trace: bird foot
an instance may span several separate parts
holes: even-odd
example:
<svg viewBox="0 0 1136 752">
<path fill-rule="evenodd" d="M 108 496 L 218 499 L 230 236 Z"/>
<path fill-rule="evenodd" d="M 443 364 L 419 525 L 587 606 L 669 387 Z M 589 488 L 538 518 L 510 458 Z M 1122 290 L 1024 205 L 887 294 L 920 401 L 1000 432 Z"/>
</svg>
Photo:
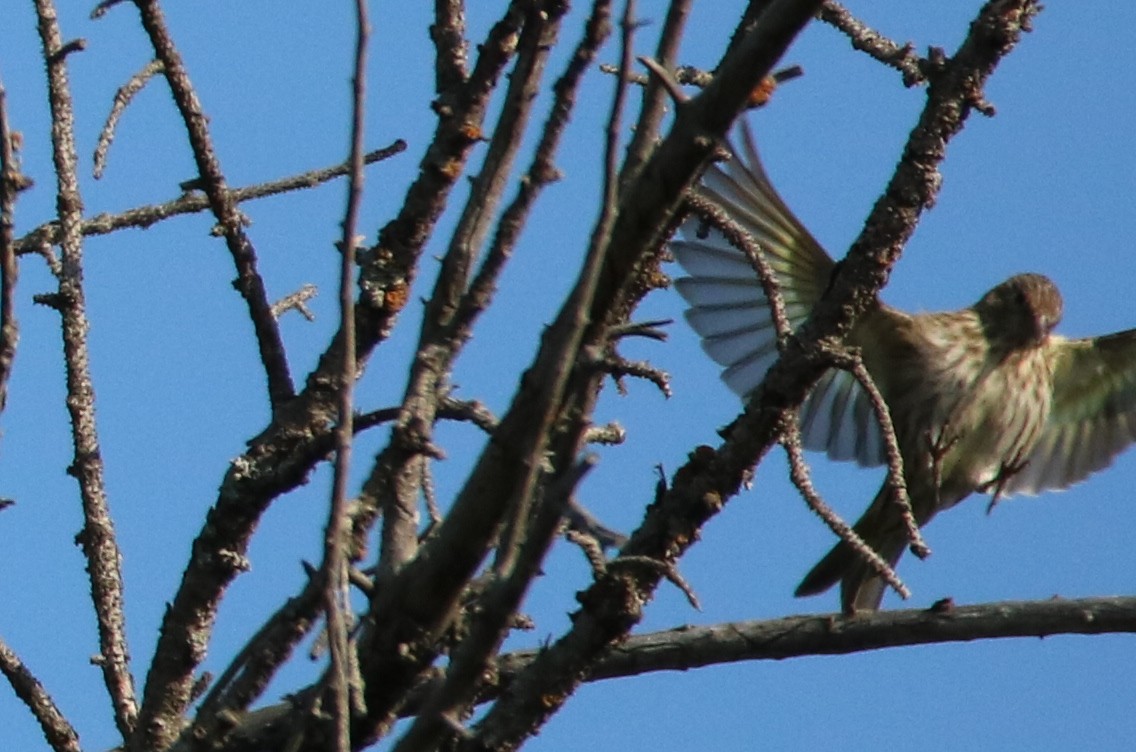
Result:
<svg viewBox="0 0 1136 752">
<path fill-rule="evenodd" d="M 933 436 L 932 430 L 926 431 L 925 436 L 928 444 L 929 456 L 931 460 L 932 480 L 935 493 L 935 507 L 938 508 L 942 502 L 939 496 L 942 482 L 942 460 L 947 454 L 959 441 L 959 436 L 956 434 L 947 439 L 950 426 L 949 420 L 940 429 L 937 436 Z"/>
<path fill-rule="evenodd" d="M 993 488 L 993 497 L 986 508 L 988 516 L 1001 500 L 1007 483 L 1016 475 L 1028 466 L 1030 460 L 1026 459 L 1018 461 L 1003 462 L 996 476 L 991 480 L 980 485 L 977 490 L 981 493 L 987 493 Z"/>
</svg>

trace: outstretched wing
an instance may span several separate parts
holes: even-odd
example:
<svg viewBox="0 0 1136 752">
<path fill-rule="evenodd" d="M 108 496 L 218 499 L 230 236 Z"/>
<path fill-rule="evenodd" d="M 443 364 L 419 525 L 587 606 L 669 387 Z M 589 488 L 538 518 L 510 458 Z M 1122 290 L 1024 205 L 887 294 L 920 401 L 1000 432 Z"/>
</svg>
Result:
<svg viewBox="0 0 1136 752">
<path fill-rule="evenodd" d="M 681 228 L 681 238 L 671 242 L 672 253 L 689 276 L 675 280 L 675 286 L 688 304 L 687 321 L 701 337 L 703 349 L 724 368 L 722 378 L 732 391 L 744 397 L 758 386 L 777 356 L 776 335 L 768 303 L 754 270 L 743 252 L 733 247 L 721 233 L 692 216 Z M 697 191 L 711 200 L 757 241 L 777 276 L 791 327 L 799 328 L 825 290 L 835 267 L 832 259 L 790 211 L 772 187 L 761 164 L 749 130 L 743 125 L 740 131 L 741 152 L 735 145 L 733 158 L 723 166 L 711 165 Z M 835 460 L 857 460 L 862 465 L 881 465 L 885 460 L 882 438 L 865 392 L 847 372 L 833 370 L 826 373 L 802 407 L 801 422 L 805 447 L 826 452 Z"/>
<path fill-rule="evenodd" d="M 1049 418 L 1036 445 L 1028 457 L 1028 465 L 1008 480 L 1004 489 L 1008 493 L 1032 494 L 1049 489 L 1063 489 L 1110 465 L 1114 457 L 1136 440 L 1136 328 L 1102 337 L 1073 340 L 1057 339 L 1052 343 L 1054 364 L 1054 392 Z"/>
</svg>

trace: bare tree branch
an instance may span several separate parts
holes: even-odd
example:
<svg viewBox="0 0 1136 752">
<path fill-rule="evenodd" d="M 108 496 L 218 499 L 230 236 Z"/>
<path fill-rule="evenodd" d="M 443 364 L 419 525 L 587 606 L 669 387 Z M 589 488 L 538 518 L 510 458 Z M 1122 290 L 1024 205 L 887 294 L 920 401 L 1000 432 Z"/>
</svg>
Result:
<svg viewBox="0 0 1136 752">
<path fill-rule="evenodd" d="M 683 627 L 631 636 L 608 649 L 582 680 L 588 683 L 666 671 L 682 671 L 747 661 L 784 660 L 801 657 L 847 655 L 890 648 L 999 639 L 1042 638 L 1070 635 L 1136 634 L 1136 596 L 1072 599 L 1055 598 L 1042 601 L 1008 601 L 977 605 L 863 612 L 850 616 L 834 613 Z M 500 656 L 475 700 L 479 703 L 490 702 L 506 693 L 517 691 L 516 682 L 539 658 L 542 650 L 520 650 Z M 433 694 L 442 680 L 440 672 L 414 690 L 399 713 L 405 717 L 421 714 L 424 700 Z M 255 725 L 289 713 L 290 703 L 267 707 Z"/>
<path fill-rule="evenodd" d="M 6 407 L 8 388 L 19 337 L 19 329 L 16 317 L 14 300 L 19 268 L 14 239 L 15 204 L 18 193 L 29 185 L 28 179 L 21 175 L 16 155 L 15 135 L 10 128 L 7 112 L 6 92 L 0 80 L 0 412 Z"/>
<path fill-rule="evenodd" d="M 912 43 L 900 45 L 880 34 L 855 18 L 845 7 L 835 0 L 827 0 L 822 6 L 818 17 L 846 35 L 854 48 L 893 68 L 902 74 L 904 85 L 910 87 L 924 83 L 935 70 L 931 62 L 920 57 L 915 53 Z"/>
<path fill-rule="evenodd" d="M 922 535 L 914 514 L 910 497 L 906 485 L 902 455 L 889 410 L 883 397 L 859 355 L 855 353 L 846 353 L 837 356 L 836 366 L 849 371 L 857 380 L 868 397 L 881 430 L 887 457 L 887 483 L 901 509 L 901 516 L 906 529 L 912 552 L 921 559 L 929 556 L 931 552 Z"/>
<path fill-rule="evenodd" d="M 114 710 L 115 722 L 123 739 L 128 739 L 135 727 L 138 712 L 126 635 L 120 550 L 108 504 L 95 415 L 95 395 L 90 373 L 83 268 L 82 236 L 80 229 L 83 203 L 79 189 L 71 91 L 67 73 L 65 48 L 52 0 L 36 0 L 37 24 L 48 74 L 48 91 L 52 120 L 52 146 L 57 185 L 56 203 L 61 234 L 62 265 L 57 290 L 50 300 L 61 316 L 67 387 L 67 408 L 71 419 L 74 460 L 68 472 L 78 481 L 83 510 L 84 527 L 77 537 L 86 559 L 99 635 L 99 664 Z"/>
<path fill-rule="evenodd" d="M 590 673 L 587 682 L 665 670 L 685 670 L 724 663 L 758 660 L 776 660 L 815 655 L 842 655 L 893 647 L 1012 638 L 1039 638 L 1067 634 L 1136 633 L 1136 597 L 1115 597 L 991 603 L 973 606 L 881 611 L 848 616 L 832 614 L 718 624 L 707 627 L 688 627 L 634 636 L 611 648 Z M 511 686 L 512 679 L 539 656 L 539 651 L 519 651 L 502 657 L 498 666 L 499 692 Z"/>
<path fill-rule="evenodd" d="M 173 216 L 204 211 L 210 208 L 208 197 L 200 194 L 188 193 L 178 198 L 158 205 L 137 207 L 118 214 L 101 214 L 83 221 L 80 229 L 83 236 L 105 235 L 126 228 L 145 228 Z M 350 173 L 350 165 L 344 163 L 335 166 L 313 170 L 274 181 L 230 190 L 234 201 L 238 203 L 288 192 L 310 188 Z M 60 229 L 58 223 L 47 223 L 26 234 L 15 243 L 18 254 L 39 253 L 43 247 L 59 243 Z M 406 143 L 400 139 L 389 146 L 367 153 L 364 161 L 369 164 L 389 158 L 406 150 Z"/>
<path fill-rule="evenodd" d="M 0 673 L 4 674 L 16 695 L 23 701 L 39 724 L 48 743 L 54 752 L 80 752 L 78 736 L 42 685 L 6 643 L 0 640 Z"/>
<path fill-rule="evenodd" d="M 362 688 L 357 672 L 357 663 L 350 654 L 349 631 L 353 626 L 347 571 L 349 564 L 347 552 L 349 526 L 348 483 L 353 441 L 354 387 L 357 377 L 354 284 L 353 277 L 359 207 L 363 192 L 367 48 L 371 32 L 366 0 L 356 0 L 356 32 L 352 86 L 352 118 L 349 162 L 351 166 L 340 248 L 339 290 L 340 328 L 344 338 L 340 365 L 338 418 L 335 430 L 335 454 L 329 516 L 324 539 L 324 557 L 318 577 L 324 589 L 324 605 L 330 660 L 324 679 L 327 688 L 318 713 L 310 715 L 309 730 L 326 725 L 321 719 L 330 715 L 330 742 L 324 746 L 338 752 L 351 752 L 350 728 L 353 698 L 361 698 Z"/>
<path fill-rule="evenodd" d="M 465 8 L 464 0 L 435 0 L 435 21 L 430 28 L 431 38 L 434 42 L 436 50 L 435 61 L 436 90 L 439 94 L 446 95 L 454 93 L 466 81 L 468 44 L 465 35 Z"/>
<path fill-rule="evenodd" d="M 206 195 L 223 234 L 237 271 L 235 286 L 246 302 L 256 335 L 260 354 L 267 378 L 270 403 L 274 413 L 295 395 L 285 351 L 276 320 L 272 315 L 263 279 L 258 271 L 256 251 L 244 230 L 237 204 L 229 191 L 209 133 L 208 122 L 179 53 L 168 30 L 163 14 L 157 0 L 135 0 L 142 24 L 152 44 L 156 60 L 161 64 L 175 102 L 185 124 L 188 138 Z M 144 714 L 148 715 L 155 700 L 144 698 Z"/>
<path fill-rule="evenodd" d="M 587 681 L 726 663 L 1012 636 L 1136 631 L 1136 598 L 956 606 L 947 598 L 927 610 L 799 617 L 630 635 L 660 584 L 670 580 L 698 607 L 694 591 L 679 572 L 683 556 L 778 440 L 789 451 L 792 479 L 817 509 L 824 506 L 810 483 L 793 415 L 825 368 L 846 368 L 870 395 L 889 451 L 889 485 L 903 498 L 903 470 L 886 405 L 844 337 L 881 290 L 914 226 L 939 191 L 938 164 L 972 110 L 991 114 L 982 86 L 1039 10 L 1035 0 L 987 0 L 953 57 L 934 49 L 924 58 L 869 29 L 834 0 L 750 0 L 714 74 L 677 62 L 691 2 L 672 0 L 658 29 L 639 22 L 635 0 L 623 4 L 619 78 L 597 77 L 615 87 L 602 149 L 594 149 L 604 175 L 594 225 L 579 258 L 554 270 L 560 280 L 576 276 L 499 418 L 476 398 L 501 399 L 496 390 L 467 394 L 453 382 L 455 365 L 492 304 L 536 201 L 557 178 L 560 142 L 584 92 L 583 85 L 612 30 L 611 0 L 592 0 L 589 14 L 570 14 L 567 0 L 504 0 L 483 39 L 469 37 L 464 0 L 434 0 L 432 26 L 435 129 L 398 208 L 368 248 L 358 233 L 364 165 L 380 155 L 363 155 L 367 5 L 358 0 L 350 159 L 342 165 L 248 188 L 230 189 L 217 160 L 208 123 L 156 0 L 132 0 L 157 59 L 120 90 L 96 151 L 100 166 L 129 98 L 159 69 L 167 76 L 199 171 L 177 200 L 83 220 L 65 61 L 84 41 L 61 39 L 51 0 L 36 0 L 48 76 L 59 217 L 16 240 L 12 215 L 16 194 L 25 187 L 0 85 L 0 411 L 16 347 L 14 299 L 18 253 L 43 254 L 59 288 L 35 298 L 61 314 L 77 481 L 86 524 L 80 535 L 98 621 L 100 666 L 121 735 L 129 752 L 360 751 L 393 731 L 397 718 L 417 715 L 389 745 L 403 752 L 424 749 L 507 752 L 524 744 Z M 125 640 L 119 553 L 107 506 L 87 355 L 82 239 L 205 209 L 214 214 L 234 262 L 267 381 L 272 415 L 227 468 L 163 618 L 139 710 Z M 832 24 L 868 54 L 901 72 L 907 85 L 925 84 L 926 105 L 889 185 L 804 327 L 791 331 L 775 274 L 754 242 L 691 189 L 739 111 L 766 103 L 780 78 L 769 71 L 798 31 L 816 16 Z M 636 437 L 597 407 L 609 375 L 647 378 L 667 390 L 666 372 L 622 353 L 626 336 L 665 338 L 659 322 L 639 322 L 636 308 L 650 291 L 667 286 L 665 239 L 691 209 L 722 231 L 749 259 L 772 310 L 780 357 L 716 447 L 697 446 L 672 479 L 643 494 L 644 521 L 629 539 L 597 522 L 573 496 L 594 461 L 591 444 Z M 243 200 L 313 186 L 341 175 L 350 176 L 339 251 L 338 322 L 301 389 L 294 388 L 277 318 L 290 307 L 307 315 L 308 286 L 271 303 L 238 207 Z M 249 545 L 268 507 L 334 460 L 322 564 L 304 564 L 309 580 L 262 624 L 215 682 L 202 668 L 226 589 L 249 566 Z M 500 655 L 506 636 L 537 624 L 524 600 L 564 528 L 588 559 L 592 577 L 567 630 L 538 649 Z M 0 667 L 56 750 L 78 750 L 76 734 L 14 653 L 0 642 Z M 310 652 L 320 678 L 287 689 L 286 700 L 250 711 L 321 619 L 327 623 Z M 399 405 L 356 412 L 354 383 L 366 367 L 389 381 L 410 375 Z M 440 462 L 452 449 L 438 421 L 464 421 L 481 452 L 458 457 L 473 466 L 455 494 Z M 413 293 L 425 295 L 418 345 L 410 359 L 375 357 L 400 322 Z M 355 500 L 348 473 L 358 434 L 391 423 Z M 656 33 L 647 77 L 633 75 L 636 37 Z M 642 95 L 632 130 L 623 125 L 630 91 Z M 431 238 L 446 210 L 455 222 L 449 238 Z M 535 143 L 530 165 L 516 178 L 519 149 Z M 564 22 L 581 24 L 574 49 L 562 40 Z M 563 74 L 545 84 L 548 61 L 563 59 Z M 902 589 L 894 573 L 870 551 L 881 573 Z M 476 156 L 467 192 L 454 190 Z M 476 724 L 468 725 L 478 703 L 493 703 Z M 427 294 L 413 285 L 437 268 Z M 441 249 L 436 268 L 423 255 L 428 246 Z M 665 138 L 659 135 L 668 106 L 675 112 Z M 538 124 L 533 107 L 548 104 L 547 119 Z M 104 0 L 94 7 L 99 16 L 119 2 Z M 913 548 L 922 542 L 909 514 Z M 588 503 L 605 492 L 587 487 Z"/>
<path fill-rule="evenodd" d="M 713 149 L 713 137 L 722 138 L 735 114 L 746 104 L 754 85 L 765 77 L 791 39 L 809 20 L 816 4 L 782 2 L 768 24 L 762 23 L 723 63 L 720 76 L 691 101 L 678 109 L 675 126 L 644 166 L 636 181 L 620 195 L 626 197 L 610 237 L 611 254 L 593 296 L 591 318 L 599 332 L 587 334 L 587 339 L 603 335 L 603 323 L 609 322 L 614 303 L 635 278 L 636 266 L 669 225 L 684 192 Z M 549 649 L 524 677 L 524 691 L 501 698 L 479 725 L 475 738 L 463 746 L 472 749 L 486 747 L 512 749 L 534 731 L 570 696 L 586 666 L 610 643 L 622 637 L 638 619 L 645 597 L 665 573 L 651 568 L 610 570 L 589 593 L 582 595 L 583 612 L 578 613 L 572 630 Z M 661 549 L 639 547 L 634 536 L 621 553 L 669 563 L 682 548 L 669 539 Z M 606 619 L 596 620 L 590 610 L 597 600 L 613 597 Z M 584 403 L 591 391 L 587 384 L 575 384 L 568 400 Z M 651 583 L 645 587 L 625 589 L 613 583 Z"/>
<path fill-rule="evenodd" d="M 361 502 L 378 508 L 378 500 L 384 500 L 380 578 L 388 577 L 404 565 L 417 551 L 419 480 L 425 460 L 422 451 L 432 445 L 438 398 L 449 390 L 449 374 L 466 338 L 455 337 L 453 320 L 469 281 L 470 273 L 506 184 L 543 77 L 549 52 L 554 46 L 565 5 L 555 2 L 535 4 L 527 11 L 518 41 L 516 64 L 512 70 L 498 122 L 494 130 L 479 174 L 472 180 L 470 193 L 444 256 L 431 297 L 427 303 L 417 351 L 403 403 L 403 412 L 361 495 Z M 356 538 L 360 535 L 358 524 L 364 520 L 357 516 Z"/>
<path fill-rule="evenodd" d="M 200 662 L 216 618 L 216 608 L 226 588 L 236 575 L 248 568 L 245 553 L 256 524 L 273 499 L 303 482 L 310 470 L 325 457 L 336 411 L 343 333 L 337 331 L 304 388 L 251 443 L 247 451 L 232 462 L 194 547 L 182 581 L 163 619 L 160 636 L 147 680 L 150 709 L 146 725 L 148 737 L 135 740 L 139 748 L 167 746 L 180 731 L 180 718 L 190 702 L 194 669 Z M 401 211 L 380 233 L 380 245 L 361 255 L 360 296 L 356 309 L 356 360 L 363 363 L 386 336 L 405 303 L 419 256 L 478 135 L 494 82 L 512 53 L 521 0 L 515 0 L 501 21 L 490 30 L 467 86 L 440 104 L 438 129 L 423 161 L 423 169 L 410 187 Z"/>
<path fill-rule="evenodd" d="M 736 222 L 732 219 L 713 202 L 693 191 L 687 198 L 687 203 L 694 212 L 721 232 L 730 244 L 744 253 L 762 286 L 762 291 L 769 305 L 773 323 L 777 336 L 779 352 L 784 349 L 792 332 L 784 300 L 776 275 L 756 241 Z"/>
<path fill-rule="evenodd" d="M 747 405 L 744 415 L 725 430 L 726 441 L 718 450 L 697 449 L 690 462 L 676 473 L 674 486 L 649 511 L 644 522 L 624 548 L 622 553 L 672 561 L 696 540 L 699 527 L 737 491 L 750 469 L 776 438 L 787 411 L 800 404 L 823 368 L 804 343 L 839 342 L 859 314 L 871 303 L 939 184 L 935 166 L 942 158 L 947 140 L 959 130 L 983 84 L 1003 55 L 1011 50 L 1036 9 L 1032 2 L 996 0 L 983 8 L 951 65 L 929 93 L 927 106 L 885 197 L 876 206 L 860 239 L 854 245 L 827 294 Z M 661 578 L 657 571 L 610 571 L 579 597 L 583 608 L 573 616 L 573 628 L 540 655 L 518 680 L 519 685 L 488 712 L 467 749 L 513 749 L 560 706 L 591 662 L 639 621 L 641 610 Z M 817 3 L 773 1 L 760 17 L 760 21 L 719 67 L 719 76 L 678 114 L 674 134 L 660 145 L 654 161 L 677 172 L 690 157 L 673 153 L 695 140 L 683 132 L 684 121 L 700 122 L 710 133 L 723 134 L 731 116 L 746 100 L 755 83 L 768 74 L 781 51 L 816 10 Z M 649 162 L 643 173 L 655 185 L 669 185 L 654 173 Z M 670 201 L 656 194 L 651 198 L 665 206 Z"/>
<path fill-rule="evenodd" d="M 106 161 L 110 146 L 113 141 L 116 127 L 127 106 L 152 78 L 163 70 L 161 61 L 152 60 L 122 86 L 116 92 L 113 105 L 106 122 L 100 133 L 94 156 L 94 176 L 97 180 L 102 177 L 106 166 Z"/>
<path fill-rule="evenodd" d="M 314 284 L 305 284 L 298 290 L 282 298 L 272 305 L 272 313 L 277 319 L 289 310 L 297 310 L 308 322 L 315 321 L 315 314 L 305 304 L 319 293 Z"/>
<path fill-rule="evenodd" d="M 264 691 L 270 680 L 291 655 L 295 647 L 313 629 L 323 598 L 323 585 L 312 568 L 310 577 L 302 591 L 279 608 L 249 640 L 214 684 L 201 703 L 196 717 L 186 733 L 189 739 L 199 740 L 196 748 L 207 748 L 206 740 L 218 742 L 238 725 L 241 715 Z"/>
<path fill-rule="evenodd" d="M 904 600 L 912 594 L 890 565 L 846 522 L 825 503 L 813 486 L 807 462 L 804 456 L 799 427 L 795 420 L 788 420 L 782 428 L 780 440 L 788 456 L 790 468 L 790 478 L 811 510 L 823 520 L 828 528 L 847 544 Z"/>
<path fill-rule="evenodd" d="M 642 96 L 642 105 L 632 139 L 628 145 L 621 180 L 625 181 L 621 188 L 625 187 L 638 175 L 638 171 L 650 155 L 653 144 L 657 139 L 667 103 L 665 90 L 660 79 L 649 77 Z M 675 66 L 678 50 L 692 3 L 688 0 L 680 0 L 668 4 L 668 10 L 654 55 L 653 61 L 666 70 L 672 70 Z M 630 67 L 626 62 L 620 66 L 619 74 L 626 81 L 631 74 Z"/>
<path fill-rule="evenodd" d="M 395 747 L 395 752 L 413 752 L 420 749 L 432 749 L 453 727 L 444 719 L 457 719 L 470 710 L 475 698 L 475 690 L 479 689 L 493 668 L 493 659 L 509 632 L 512 619 L 554 540 L 573 490 L 597 461 L 594 456 L 586 456 L 568 472 L 551 483 L 526 537 L 508 571 L 498 571 L 482 600 L 480 611 L 470 631 L 452 657 L 444 679 L 428 699 L 411 728 Z"/>
</svg>

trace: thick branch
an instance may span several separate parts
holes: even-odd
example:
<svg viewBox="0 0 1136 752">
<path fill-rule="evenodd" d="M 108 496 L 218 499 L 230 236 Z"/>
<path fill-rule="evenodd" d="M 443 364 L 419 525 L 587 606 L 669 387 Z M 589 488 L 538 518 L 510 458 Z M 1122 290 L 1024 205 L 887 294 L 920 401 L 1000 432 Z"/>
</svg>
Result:
<svg viewBox="0 0 1136 752">
<path fill-rule="evenodd" d="M 1136 597 L 1102 597 L 1070 600 L 1012 601 L 961 607 L 880 611 L 849 616 L 831 614 L 718 624 L 706 627 L 687 627 L 634 636 L 612 648 L 588 675 L 588 682 L 666 670 L 683 670 L 727 663 L 758 660 L 778 660 L 817 655 L 841 655 L 895 647 L 1009 638 L 1042 637 L 1070 634 L 1136 633 Z M 534 650 L 504 655 L 499 664 L 502 691 L 507 691 L 510 681 L 540 653 Z"/>
<path fill-rule="evenodd" d="M 717 624 L 699 627 L 687 626 L 632 636 L 607 650 L 582 680 L 592 682 L 636 676 L 662 671 L 681 671 L 747 661 L 784 660 L 808 656 L 845 655 L 890 648 L 1016 638 L 1041 638 L 1068 635 L 1136 634 L 1136 596 L 997 602 L 970 606 L 864 612 L 853 615 L 825 614 Z M 483 685 L 476 702 L 485 703 L 512 691 L 516 682 L 538 659 L 542 650 L 520 650 L 499 657 L 493 670 L 494 682 Z M 399 712 L 404 718 L 421 714 L 423 703 L 444 679 L 440 670 L 428 682 L 417 688 Z M 249 731 L 237 732 L 251 741 L 240 749 L 258 749 L 254 728 L 265 725 L 265 717 L 248 717 Z M 278 719 L 290 713 L 291 703 L 285 702 L 257 712 Z"/>
</svg>

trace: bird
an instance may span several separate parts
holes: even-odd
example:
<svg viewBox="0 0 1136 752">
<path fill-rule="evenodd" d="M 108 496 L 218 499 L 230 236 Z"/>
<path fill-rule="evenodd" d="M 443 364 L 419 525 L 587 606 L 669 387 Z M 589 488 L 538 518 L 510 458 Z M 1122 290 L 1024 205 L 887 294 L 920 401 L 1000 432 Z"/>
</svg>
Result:
<svg viewBox="0 0 1136 752">
<path fill-rule="evenodd" d="M 974 304 L 958 311 L 909 314 L 876 300 L 858 319 L 845 342 L 856 349 L 887 406 L 901 455 L 914 520 L 920 527 L 977 491 L 998 498 L 1067 488 L 1106 466 L 1136 439 L 1136 329 L 1090 338 L 1068 339 L 1053 331 L 1062 318 L 1063 302 L 1057 286 L 1042 274 L 1022 272 L 993 287 Z M 684 317 L 699 336 L 705 353 L 724 368 L 721 377 L 732 391 L 744 398 L 755 390 L 778 355 L 777 336 L 768 300 L 747 256 L 702 218 L 692 215 L 684 220 L 668 248 L 686 275 L 673 283 L 688 306 Z M 776 276 L 790 326 L 796 331 L 828 288 L 837 265 L 774 190 L 762 165 L 749 127 L 742 125 L 725 162 L 710 165 L 693 191 L 719 208 L 754 239 Z M 797 413 L 804 447 L 868 467 L 887 463 L 886 444 L 867 392 L 850 372 L 830 367 L 813 388 Z M 841 540 L 807 573 L 796 590 L 797 597 L 821 594 L 839 583 L 841 607 L 846 614 L 879 609 L 886 582 L 849 544 Z M 909 544 L 906 525 L 890 484 L 886 483 L 852 529 L 894 569 Z"/>
</svg>

